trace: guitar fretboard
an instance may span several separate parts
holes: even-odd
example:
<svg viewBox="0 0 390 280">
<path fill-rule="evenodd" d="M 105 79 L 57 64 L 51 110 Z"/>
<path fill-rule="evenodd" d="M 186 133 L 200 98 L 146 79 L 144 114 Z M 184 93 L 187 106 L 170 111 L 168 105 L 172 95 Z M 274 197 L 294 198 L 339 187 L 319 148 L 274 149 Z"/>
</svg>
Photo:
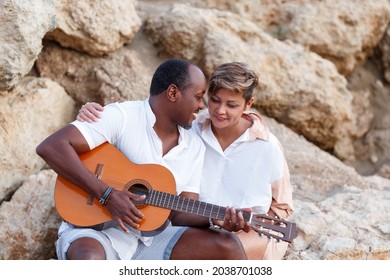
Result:
<svg viewBox="0 0 390 280">
<path fill-rule="evenodd" d="M 197 215 L 205 217 L 214 218 L 220 220 L 224 220 L 226 207 L 219 206 L 197 200 L 182 197 L 178 196 L 168 193 L 162 192 L 155 190 L 150 190 L 147 198 L 145 202 L 150 205 L 173 210 Z M 243 217 L 246 222 L 250 221 L 251 216 L 250 213 L 243 212 Z"/>
</svg>

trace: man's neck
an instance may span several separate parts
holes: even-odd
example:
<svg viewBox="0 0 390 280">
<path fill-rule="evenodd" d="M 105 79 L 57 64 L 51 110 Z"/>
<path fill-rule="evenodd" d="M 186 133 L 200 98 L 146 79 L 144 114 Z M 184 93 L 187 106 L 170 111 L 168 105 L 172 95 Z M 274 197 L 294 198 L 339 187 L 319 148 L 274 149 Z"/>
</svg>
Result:
<svg viewBox="0 0 390 280">
<path fill-rule="evenodd" d="M 159 102 L 158 98 L 151 98 L 149 101 L 151 109 L 155 116 L 156 121 L 153 127 L 154 130 L 162 142 L 163 150 L 163 156 L 167 153 L 174 147 L 178 145 L 179 133 L 177 124 L 172 122 L 167 113 L 167 108 L 163 107 L 165 106 Z"/>
</svg>

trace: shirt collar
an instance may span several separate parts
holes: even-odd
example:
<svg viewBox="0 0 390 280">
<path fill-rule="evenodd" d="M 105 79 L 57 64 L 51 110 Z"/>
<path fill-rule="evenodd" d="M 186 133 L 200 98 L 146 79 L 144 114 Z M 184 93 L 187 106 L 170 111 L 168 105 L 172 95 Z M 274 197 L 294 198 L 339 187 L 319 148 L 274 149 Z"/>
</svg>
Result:
<svg viewBox="0 0 390 280">
<path fill-rule="evenodd" d="M 261 116 L 254 112 L 244 112 L 242 116 L 244 118 L 252 122 L 253 124 L 248 130 L 249 134 L 248 135 L 248 140 L 252 140 L 259 139 L 263 140 L 268 141 L 269 135 L 270 132 L 268 127 L 264 120 Z M 197 117 L 197 122 L 201 124 L 201 130 L 204 131 L 211 123 L 210 117 L 207 109 L 200 111 Z"/>
<path fill-rule="evenodd" d="M 153 127 L 156 121 L 156 118 L 152 110 L 149 102 L 149 98 L 148 98 L 144 101 L 145 106 L 145 108 L 148 124 L 151 126 L 149 127 Z"/>
<path fill-rule="evenodd" d="M 156 117 L 152 110 L 149 102 L 149 98 L 148 97 L 145 101 L 145 108 L 147 119 L 147 121 L 150 127 L 153 129 L 154 125 L 156 122 Z M 178 140 L 179 144 L 183 144 L 185 146 L 183 147 L 188 147 L 188 144 L 186 140 L 186 129 L 180 126 L 178 126 L 179 134 L 179 138 Z"/>
</svg>

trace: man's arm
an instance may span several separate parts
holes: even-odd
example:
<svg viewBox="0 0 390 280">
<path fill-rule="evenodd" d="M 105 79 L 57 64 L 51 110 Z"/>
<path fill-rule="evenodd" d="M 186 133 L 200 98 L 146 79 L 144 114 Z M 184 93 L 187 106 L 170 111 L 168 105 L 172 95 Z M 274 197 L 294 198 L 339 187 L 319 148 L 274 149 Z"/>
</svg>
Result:
<svg viewBox="0 0 390 280">
<path fill-rule="evenodd" d="M 48 137 L 40 144 L 36 147 L 36 153 L 45 160 L 50 167 L 59 175 L 73 183 L 92 195 L 99 200 L 103 195 L 109 186 L 100 180 L 84 166 L 78 155 L 82 153 L 90 150 L 88 143 L 84 137 L 74 125 L 69 124 Z M 142 213 L 134 206 L 130 199 L 138 199 L 133 193 L 114 190 L 111 194 L 105 206 L 110 212 L 124 231 L 129 232 L 124 223 L 136 228 L 143 217 Z"/>
<path fill-rule="evenodd" d="M 173 225 L 178 226 L 182 226 L 203 227 L 208 227 L 209 223 L 207 217 L 203 217 L 198 215 L 191 214 L 183 212 L 176 211 L 172 211 L 170 217 L 169 217 Z M 183 192 L 179 195 L 182 197 L 188 198 L 189 199 L 198 200 L 199 196 L 198 194 L 189 192 Z"/>
</svg>

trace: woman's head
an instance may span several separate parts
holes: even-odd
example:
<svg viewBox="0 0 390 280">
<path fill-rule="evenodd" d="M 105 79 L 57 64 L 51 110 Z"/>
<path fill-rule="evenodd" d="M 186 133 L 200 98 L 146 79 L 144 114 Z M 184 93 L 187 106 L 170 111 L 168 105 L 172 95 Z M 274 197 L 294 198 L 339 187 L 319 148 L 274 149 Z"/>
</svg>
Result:
<svg viewBox="0 0 390 280">
<path fill-rule="evenodd" d="M 258 82 L 258 78 L 254 71 L 249 68 L 248 64 L 240 62 L 232 62 L 219 65 L 214 71 L 210 78 L 208 93 L 208 109 L 211 121 L 214 129 L 221 129 L 232 128 L 242 123 L 241 119 L 244 112 L 250 108 L 254 100 L 253 96 L 253 92 Z"/>
<path fill-rule="evenodd" d="M 232 62 L 230 63 L 225 63 L 220 65 L 215 69 L 210 78 L 208 90 L 208 95 L 209 97 L 216 93 L 220 89 L 226 89 L 238 94 L 242 94 L 242 95 L 247 103 L 253 96 L 253 92 L 258 83 L 258 77 L 255 72 L 251 69 L 247 63 L 241 62 Z"/>
</svg>

